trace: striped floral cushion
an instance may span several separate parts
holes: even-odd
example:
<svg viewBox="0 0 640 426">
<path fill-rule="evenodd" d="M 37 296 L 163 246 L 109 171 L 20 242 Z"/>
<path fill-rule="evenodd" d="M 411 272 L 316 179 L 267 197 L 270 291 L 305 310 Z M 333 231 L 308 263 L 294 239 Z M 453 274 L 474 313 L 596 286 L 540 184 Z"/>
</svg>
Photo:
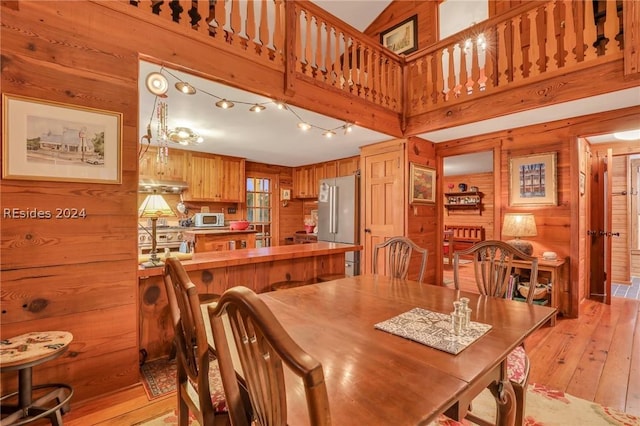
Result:
<svg viewBox="0 0 640 426">
<path fill-rule="evenodd" d="M 526 353 L 522 346 L 519 346 L 509 354 L 507 358 L 507 373 L 510 381 L 519 384 L 523 384 L 527 377 L 528 373 L 528 361 Z"/>
<path fill-rule="evenodd" d="M 210 354 L 209 367 L 209 374 L 208 374 L 211 399 L 213 408 L 215 413 L 225 413 L 228 411 L 227 406 L 226 399 L 223 387 L 217 360 Z M 193 382 L 189 380 L 188 392 L 193 401 L 197 401 L 196 387 Z"/>
</svg>

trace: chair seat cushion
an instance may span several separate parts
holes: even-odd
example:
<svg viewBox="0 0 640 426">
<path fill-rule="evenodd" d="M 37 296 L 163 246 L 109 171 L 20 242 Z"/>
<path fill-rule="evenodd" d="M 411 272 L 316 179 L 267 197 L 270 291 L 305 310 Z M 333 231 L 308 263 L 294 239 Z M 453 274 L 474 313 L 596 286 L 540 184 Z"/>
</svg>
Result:
<svg viewBox="0 0 640 426">
<path fill-rule="evenodd" d="M 210 360 L 209 369 L 209 383 L 212 403 L 215 413 L 225 413 L 228 411 L 225 393 L 223 387 L 218 364 L 217 360 Z"/>
<path fill-rule="evenodd" d="M 430 423 L 430 426 L 465 426 L 465 423 L 463 423 L 459 421 L 454 420 L 442 414 L 441 414 L 436 421 Z"/>
<path fill-rule="evenodd" d="M 217 360 L 210 354 L 208 380 L 209 378 L 209 387 L 212 405 L 215 413 L 227 413 L 228 411 L 226 399 L 220 374 L 219 367 Z M 189 386 L 187 387 L 190 398 L 194 401 L 198 400 L 196 389 L 197 386 L 189 378 Z"/>
<path fill-rule="evenodd" d="M 522 346 L 519 346 L 509 354 L 507 358 L 507 372 L 509 380 L 513 383 L 522 384 L 524 383 L 528 375 L 528 358 L 524 349 Z"/>
</svg>

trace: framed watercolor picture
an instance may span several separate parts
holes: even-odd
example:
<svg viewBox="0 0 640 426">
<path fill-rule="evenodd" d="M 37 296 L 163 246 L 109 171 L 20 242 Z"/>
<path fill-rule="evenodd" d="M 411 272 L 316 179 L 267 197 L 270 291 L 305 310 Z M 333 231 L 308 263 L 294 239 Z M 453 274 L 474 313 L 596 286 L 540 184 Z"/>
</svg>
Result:
<svg viewBox="0 0 640 426">
<path fill-rule="evenodd" d="M 435 169 L 411 163 L 410 166 L 410 204 L 430 204 L 435 203 L 436 179 L 436 174 Z"/>
<path fill-rule="evenodd" d="M 556 152 L 513 157 L 509 159 L 509 202 L 510 206 L 534 206 L 557 205 L 556 158 Z"/>
<path fill-rule="evenodd" d="M 116 184 L 121 182 L 122 114 L 108 111 L 13 95 L 3 94 L 3 158 L 2 177 L 8 179 L 103 183 Z"/>
</svg>

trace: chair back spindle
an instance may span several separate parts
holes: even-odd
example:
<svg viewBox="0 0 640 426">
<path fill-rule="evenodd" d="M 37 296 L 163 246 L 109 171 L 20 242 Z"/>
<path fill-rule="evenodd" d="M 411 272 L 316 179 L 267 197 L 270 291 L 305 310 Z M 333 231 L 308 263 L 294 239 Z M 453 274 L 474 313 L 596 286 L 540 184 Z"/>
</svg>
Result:
<svg viewBox="0 0 640 426">
<path fill-rule="evenodd" d="M 176 375 L 179 425 L 188 424 L 189 412 L 193 412 L 201 425 L 211 425 L 226 424 L 228 420 L 223 389 L 212 389 L 210 379 L 210 354 L 200 302 L 196 287 L 191 281 L 186 271 L 178 259 L 170 257 L 166 259 L 163 277 L 177 348 L 177 370 Z M 213 383 L 219 383 L 217 368 L 213 374 Z"/>
<path fill-rule="evenodd" d="M 484 295 L 502 298 L 506 297 L 513 266 L 512 261 L 517 258 L 531 263 L 530 274 L 530 290 L 526 299 L 527 303 L 533 303 L 534 290 L 537 283 L 538 267 L 538 258 L 527 255 L 505 242 L 494 240 L 487 240 L 475 244 L 470 249 L 454 252 L 453 270 L 454 276 L 454 284 L 456 289 L 460 289 L 459 263 L 461 256 L 472 255 L 475 280 L 480 293 Z"/>
<path fill-rule="evenodd" d="M 301 379 L 305 389 L 310 425 L 315 426 L 331 426 L 327 391 L 321 364 L 311 356 L 302 350 L 284 329 L 264 302 L 250 288 L 238 286 L 227 290 L 221 297 L 217 305 L 209 305 L 208 310 L 214 334 L 215 345 L 218 351 L 223 383 L 228 403 L 233 426 L 248 426 L 254 422 L 262 426 L 283 426 L 287 424 L 286 388 L 284 378 L 284 367 L 288 368 Z M 239 361 L 244 372 L 244 383 L 247 389 L 251 406 L 249 410 L 239 395 L 238 381 L 234 378 L 234 366 L 230 358 L 229 345 L 230 340 L 234 342 L 237 348 Z M 221 320 L 226 313 L 230 325 L 226 332 Z M 246 417 L 246 412 L 252 412 L 250 418 Z"/>
<path fill-rule="evenodd" d="M 408 238 L 401 236 L 397 236 L 389 239 L 382 243 L 375 245 L 373 257 L 373 273 L 378 274 L 378 258 L 380 250 L 386 250 L 386 266 L 389 276 L 403 280 L 407 278 L 412 254 L 414 250 L 421 255 L 421 262 L 418 277 L 418 282 L 422 282 L 427 262 L 428 254 L 428 250 L 420 247 Z"/>
</svg>

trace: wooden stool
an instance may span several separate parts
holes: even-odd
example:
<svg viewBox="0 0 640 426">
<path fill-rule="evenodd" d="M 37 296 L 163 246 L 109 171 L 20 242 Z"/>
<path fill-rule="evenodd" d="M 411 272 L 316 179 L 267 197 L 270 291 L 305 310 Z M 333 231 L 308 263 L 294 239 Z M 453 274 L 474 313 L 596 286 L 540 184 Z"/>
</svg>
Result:
<svg viewBox="0 0 640 426">
<path fill-rule="evenodd" d="M 57 358 L 66 352 L 73 338 L 72 333 L 61 331 L 49 331 L 45 332 L 34 332 L 21 335 L 0 342 L 0 372 L 18 371 L 18 391 L 0 397 L 2 418 L 0 421 L 0 425 L 22 425 L 44 417 L 49 418 L 52 425 L 62 425 L 62 414 L 70 410 L 69 402 L 73 394 L 72 386 L 60 383 L 32 385 L 32 367 Z M 33 390 L 50 389 L 47 393 L 33 400 Z M 9 405 L 4 402 L 16 396 L 18 397 L 18 403 Z"/>
</svg>

